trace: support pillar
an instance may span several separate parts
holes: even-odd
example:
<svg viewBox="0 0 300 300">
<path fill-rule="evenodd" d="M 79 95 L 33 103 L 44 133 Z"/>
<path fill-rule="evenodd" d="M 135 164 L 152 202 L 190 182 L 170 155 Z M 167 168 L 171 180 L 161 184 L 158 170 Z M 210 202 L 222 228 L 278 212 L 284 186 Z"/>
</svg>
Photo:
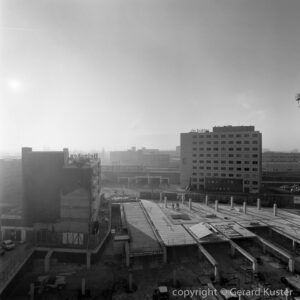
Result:
<svg viewBox="0 0 300 300">
<path fill-rule="evenodd" d="M 208 206 L 209 200 L 208 195 L 205 195 L 205 205 Z"/>
<path fill-rule="evenodd" d="M 91 266 L 91 253 L 89 252 L 87 252 L 86 257 L 86 261 L 87 269 L 90 270 Z"/>
<path fill-rule="evenodd" d="M 182 205 L 184 205 L 185 199 L 185 194 L 182 194 L 181 197 L 182 201 Z"/>
<path fill-rule="evenodd" d="M 230 198 L 230 208 L 233 209 L 234 207 L 234 198 L 232 195 Z"/>
<path fill-rule="evenodd" d="M 215 265 L 214 268 L 214 273 L 215 281 L 216 283 L 220 281 L 220 276 L 219 271 L 217 265 Z"/>
<path fill-rule="evenodd" d="M 163 247 L 163 263 L 166 264 L 167 262 L 167 249 L 164 245 Z"/>
<path fill-rule="evenodd" d="M 215 200 L 215 212 L 218 212 L 218 200 Z"/>
<path fill-rule="evenodd" d="M 129 276 L 128 280 L 129 286 L 129 291 L 132 291 L 133 289 L 133 283 L 132 272 L 129 272 Z"/>
<path fill-rule="evenodd" d="M 81 295 L 84 296 L 85 296 L 86 289 L 86 285 L 85 278 L 82 278 L 81 283 Z"/>
<path fill-rule="evenodd" d="M 174 269 L 173 272 L 173 287 L 176 287 L 177 279 L 176 269 Z"/>
<path fill-rule="evenodd" d="M 167 208 L 167 197 L 165 195 L 164 200 L 164 207 Z"/>
<path fill-rule="evenodd" d="M 243 213 L 246 214 L 247 214 L 247 204 L 245 200 L 243 203 Z"/>
<path fill-rule="evenodd" d="M 129 241 L 125 242 L 125 255 L 126 267 L 129 267 L 130 265 L 130 255 L 129 246 L 129 242 L 127 242 Z"/>
<path fill-rule="evenodd" d="M 296 241 L 294 240 L 292 240 L 292 248 L 294 252 L 296 249 Z"/>
<path fill-rule="evenodd" d="M 288 268 L 289 272 L 293 273 L 295 270 L 295 262 L 294 258 L 290 258 L 288 264 Z"/>
<path fill-rule="evenodd" d="M 235 255 L 235 249 L 233 245 L 231 245 L 231 250 L 230 254 L 231 252 L 231 257 L 234 257 Z"/>
<path fill-rule="evenodd" d="M 162 193 L 160 193 L 160 199 L 159 199 L 161 203 L 162 201 Z"/>
<path fill-rule="evenodd" d="M 45 273 L 48 273 L 50 269 L 50 260 L 53 253 L 53 250 L 50 250 L 50 252 L 49 250 L 45 256 L 44 261 L 44 269 Z"/>
<path fill-rule="evenodd" d="M 258 266 L 257 261 L 253 261 L 252 264 L 252 268 L 253 272 L 257 272 L 258 268 Z"/>
<path fill-rule="evenodd" d="M 257 198 L 257 210 L 260 210 L 261 208 L 260 198 Z"/>
<path fill-rule="evenodd" d="M 277 206 L 276 202 L 273 206 L 273 215 L 276 216 L 277 216 Z"/>
<path fill-rule="evenodd" d="M 192 210 L 192 200 L 193 199 L 189 198 L 189 210 Z"/>
</svg>

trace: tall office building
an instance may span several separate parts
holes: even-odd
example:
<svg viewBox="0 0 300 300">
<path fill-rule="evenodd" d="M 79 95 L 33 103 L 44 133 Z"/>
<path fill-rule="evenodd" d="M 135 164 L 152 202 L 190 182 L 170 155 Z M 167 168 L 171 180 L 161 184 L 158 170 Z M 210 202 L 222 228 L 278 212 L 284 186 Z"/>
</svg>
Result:
<svg viewBox="0 0 300 300">
<path fill-rule="evenodd" d="M 185 188 L 189 186 L 196 190 L 204 190 L 208 192 L 258 192 L 261 184 L 262 156 L 262 134 L 255 130 L 254 126 L 224 126 L 222 127 L 213 127 L 212 133 L 208 130 L 196 130 L 186 133 L 181 133 L 181 186 Z"/>
</svg>

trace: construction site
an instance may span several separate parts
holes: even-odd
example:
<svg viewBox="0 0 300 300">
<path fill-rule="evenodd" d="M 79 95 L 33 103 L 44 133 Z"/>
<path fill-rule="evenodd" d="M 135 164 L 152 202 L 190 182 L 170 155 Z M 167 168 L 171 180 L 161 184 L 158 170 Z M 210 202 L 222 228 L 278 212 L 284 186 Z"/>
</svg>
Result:
<svg viewBox="0 0 300 300">
<path fill-rule="evenodd" d="M 88 269 L 82 263 L 50 262 L 50 273 L 54 274 L 63 273 L 67 279 L 67 288 L 62 291 L 36 295 L 34 299 L 166 299 L 298 299 L 300 283 L 300 210 L 278 208 L 276 204 L 271 208 L 262 207 L 260 198 L 255 205 L 237 204 L 231 196 L 229 204 L 220 204 L 218 200 L 203 196 L 203 201 L 194 201 L 183 193 L 179 194 L 176 200 L 170 200 L 162 193 L 159 200 L 155 201 L 122 195 L 114 195 L 109 198 L 111 210 L 110 217 L 110 233 L 97 260 L 94 260 Z M 22 299 L 28 292 L 29 285 L 37 275 L 43 274 L 43 267 L 34 261 L 31 270 L 22 276 L 22 280 L 16 287 L 14 293 L 10 295 L 10 299 Z M 90 292 L 85 298 L 73 298 L 82 285 L 83 279 Z"/>
</svg>

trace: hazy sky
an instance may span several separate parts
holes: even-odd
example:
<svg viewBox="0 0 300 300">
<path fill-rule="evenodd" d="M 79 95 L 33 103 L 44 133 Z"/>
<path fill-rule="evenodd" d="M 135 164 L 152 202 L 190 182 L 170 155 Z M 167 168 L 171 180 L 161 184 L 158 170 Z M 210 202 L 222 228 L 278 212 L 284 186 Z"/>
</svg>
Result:
<svg viewBox="0 0 300 300">
<path fill-rule="evenodd" d="M 134 145 L 170 149 L 179 144 L 179 133 L 202 128 L 210 129 L 215 125 L 255 125 L 263 134 L 263 147 L 275 150 L 289 150 L 300 147 L 300 111 L 295 100 L 295 94 L 300 91 L 300 0 L 79 0 L 1 0 L 1 52 L 0 145 L 3 150 L 19 150 L 23 146 L 31 146 L 35 149 L 68 147 L 72 149 L 123 149 Z"/>
</svg>

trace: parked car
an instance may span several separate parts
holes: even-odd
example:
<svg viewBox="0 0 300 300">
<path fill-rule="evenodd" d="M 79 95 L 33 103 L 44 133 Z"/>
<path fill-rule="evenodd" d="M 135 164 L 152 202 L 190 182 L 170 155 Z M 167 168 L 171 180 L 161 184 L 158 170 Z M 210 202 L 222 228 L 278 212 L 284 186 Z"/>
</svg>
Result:
<svg viewBox="0 0 300 300">
<path fill-rule="evenodd" d="M 16 245 L 15 244 L 12 240 L 4 240 L 2 243 L 2 248 L 4 248 L 6 250 L 10 250 L 14 249 Z"/>
<path fill-rule="evenodd" d="M 5 250 L 0 246 L 0 254 L 2 257 L 5 253 Z"/>
</svg>

